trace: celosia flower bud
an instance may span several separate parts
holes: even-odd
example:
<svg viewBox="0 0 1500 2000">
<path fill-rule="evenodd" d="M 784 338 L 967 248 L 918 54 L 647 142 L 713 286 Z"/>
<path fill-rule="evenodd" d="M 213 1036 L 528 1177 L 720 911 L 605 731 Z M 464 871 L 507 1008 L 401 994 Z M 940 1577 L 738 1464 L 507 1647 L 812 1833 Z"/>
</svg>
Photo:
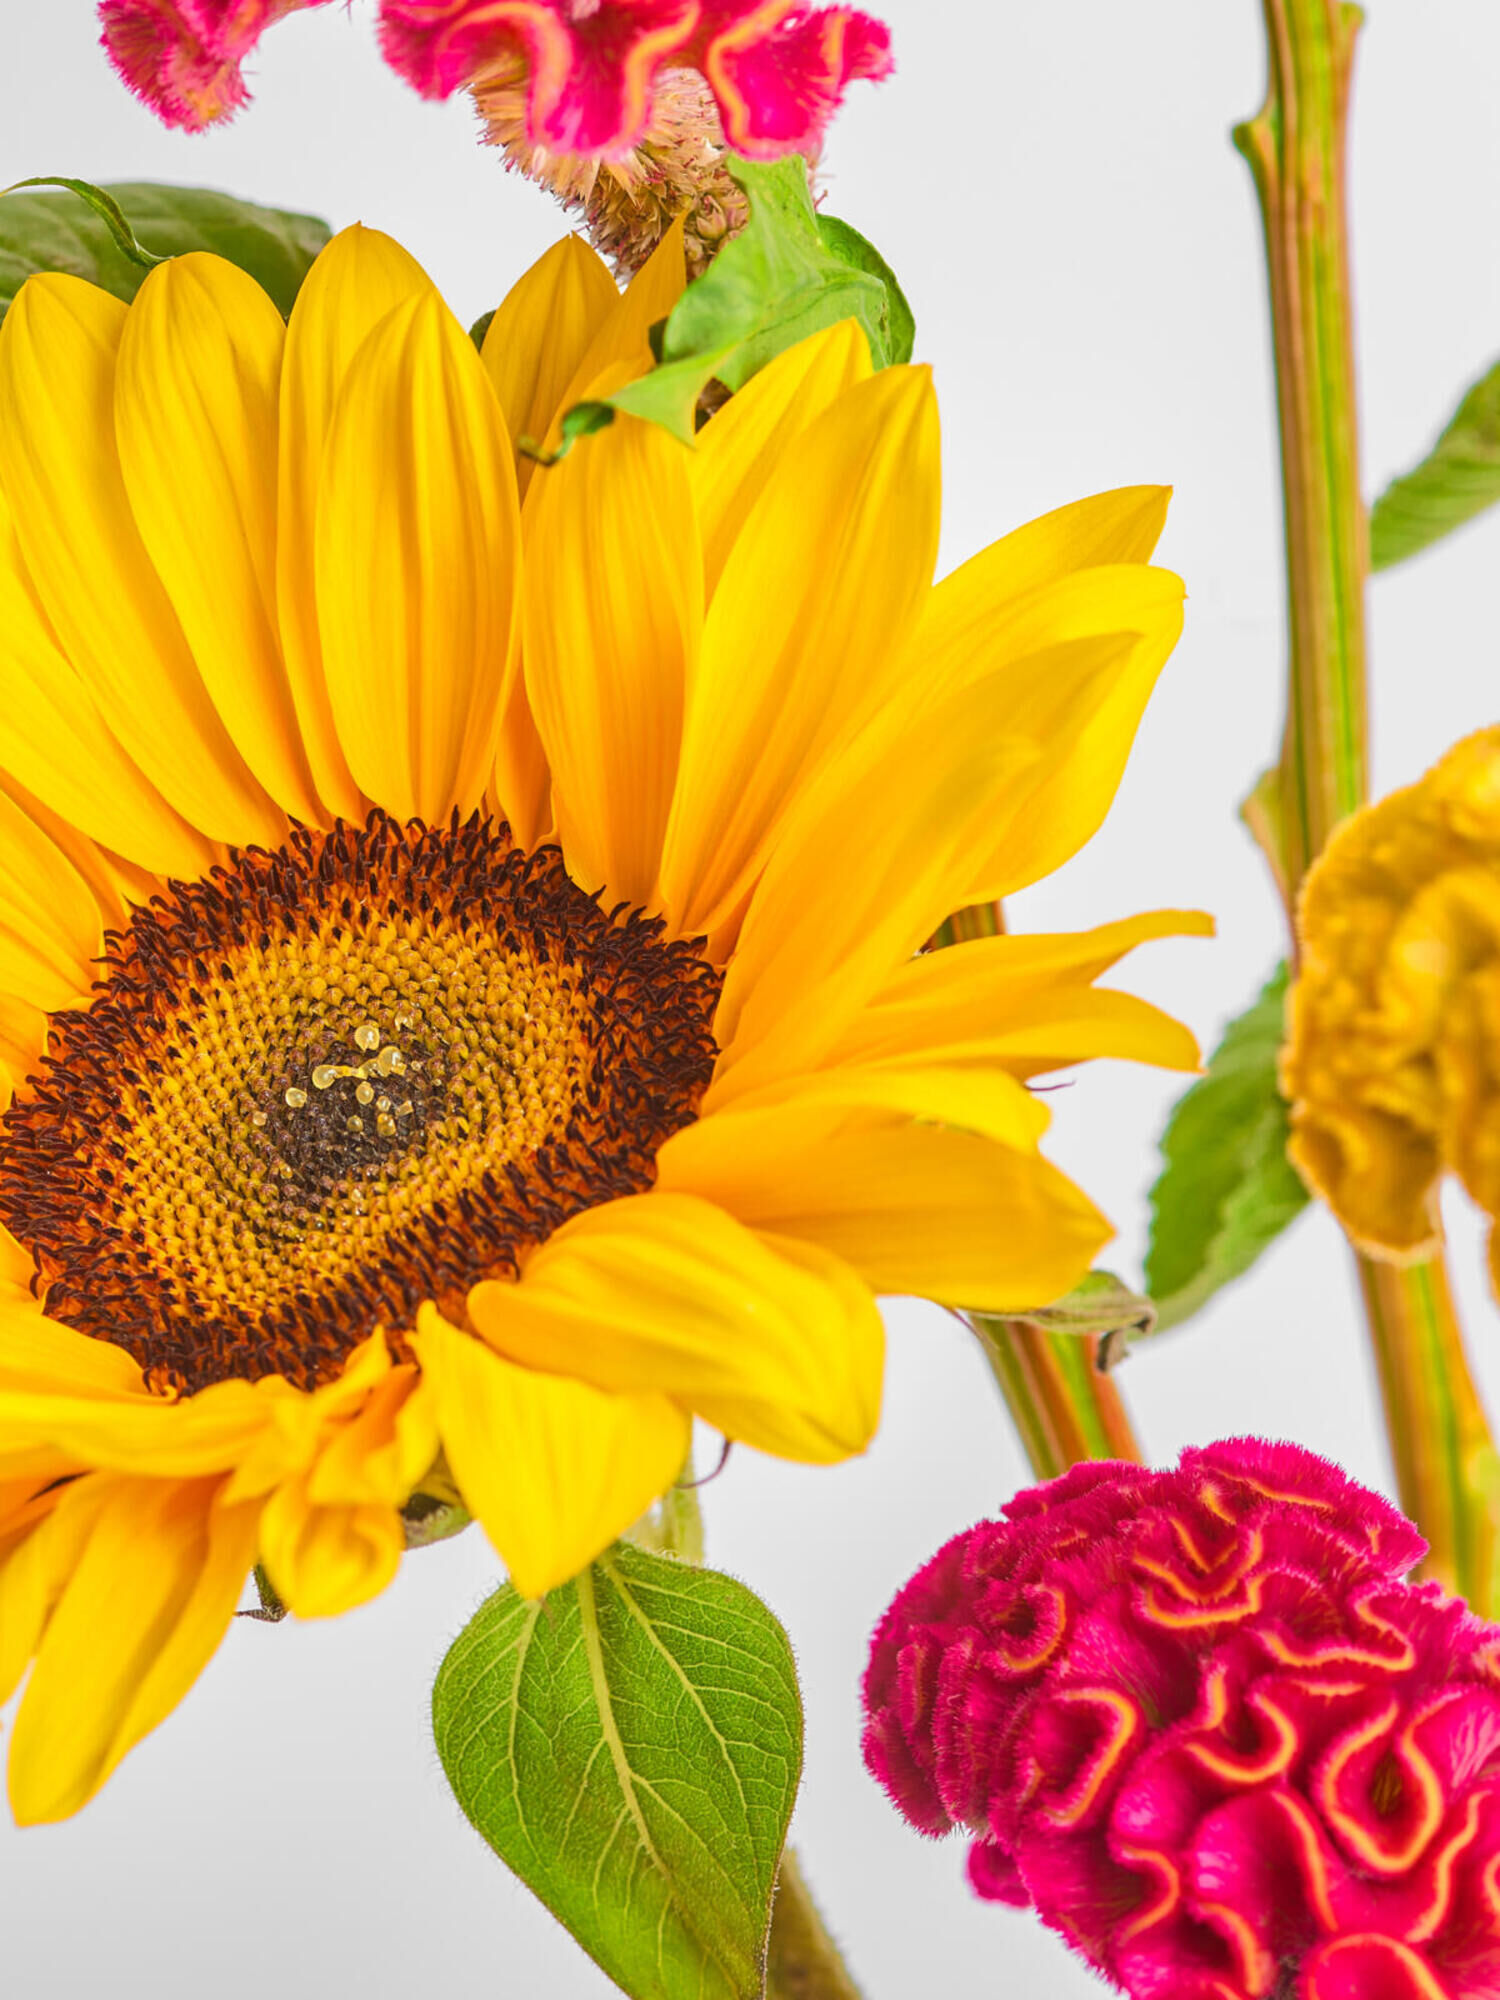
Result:
<svg viewBox="0 0 1500 2000">
<path fill-rule="evenodd" d="M 1303 965 L 1290 1002 L 1290 1038 L 1283 1064 L 1282 1087 L 1292 1103 L 1291 1158 L 1360 1246 L 1377 1255 L 1404 1260 L 1430 1251 L 1441 1237 L 1436 1193 L 1444 1170 L 1453 1170 L 1492 1220 L 1500 1217 L 1500 729 L 1490 728 L 1457 743 L 1421 780 L 1355 815 L 1340 828 L 1308 875 L 1299 914 Z M 1491 1233 L 1491 1279 L 1500 1290 L 1500 1245 Z"/>
<path fill-rule="evenodd" d="M 877 1629 L 866 1679 L 868 1766 L 921 1832 L 972 1831 L 970 1878 L 982 1897 L 1030 1906 L 1134 2000 L 1482 2000 L 1500 1989 L 1500 1634 L 1435 1585 L 1401 1580 L 1426 1549 L 1415 1529 L 1384 1501 L 1299 1447 L 1239 1439 L 1186 1453 L 1177 1469 L 1156 1474 L 1124 1463 L 1080 1466 L 949 1543 L 900 1593 Z"/>
<path fill-rule="evenodd" d="M 196 131 L 230 116 L 248 100 L 241 67 L 266 28 L 284 16 L 301 8 L 326 4 L 326 0 L 101 0 L 99 11 L 103 45 L 124 82 L 169 126 Z"/>
</svg>

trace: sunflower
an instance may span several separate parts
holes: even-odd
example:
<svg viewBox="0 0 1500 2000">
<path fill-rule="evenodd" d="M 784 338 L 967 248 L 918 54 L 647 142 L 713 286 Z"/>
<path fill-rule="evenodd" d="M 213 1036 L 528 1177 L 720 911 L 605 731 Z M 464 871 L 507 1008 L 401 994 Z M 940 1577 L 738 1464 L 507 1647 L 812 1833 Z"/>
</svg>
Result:
<svg viewBox="0 0 1500 2000">
<path fill-rule="evenodd" d="M 378 1593 L 398 1567 L 413 1493 L 461 1494 L 528 1597 L 574 1575 L 680 1476 L 694 1415 L 762 1452 L 829 1463 L 864 1449 L 879 1418 L 882 1292 L 1005 1312 L 1065 1293 L 1110 1233 L 1099 1213 L 1036 1149 L 1047 1118 L 1029 1077 L 1098 1054 L 1192 1067 L 1191 1037 L 1149 1005 L 1091 982 L 1137 941 L 1205 926 L 1167 912 L 1077 936 L 995 937 L 923 954 L 944 913 L 1049 872 L 1097 828 L 1180 620 L 1181 584 L 1146 564 L 1166 508 L 1158 488 L 1107 494 L 1020 529 L 937 586 L 938 417 L 925 370 L 874 372 L 852 322 L 784 353 L 710 421 L 694 450 L 626 417 L 549 466 L 511 444 L 555 435 L 558 410 L 650 367 L 649 333 L 684 283 L 678 230 L 623 296 L 579 241 L 558 244 L 506 298 L 477 353 L 415 261 L 382 235 L 350 229 L 318 259 L 288 323 L 240 269 L 198 253 L 156 268 L 131 306 L 67 275 L 31 279 L 0 333 L 0 1082 L 0 1700 L 31 1670 L 9 1753 L 10 1799 L 23 1823 L 70 1815 L 184 1694 L 220 1641 L 256 1563 L 297 1615 L 336 1614 Z"/>
</svg>

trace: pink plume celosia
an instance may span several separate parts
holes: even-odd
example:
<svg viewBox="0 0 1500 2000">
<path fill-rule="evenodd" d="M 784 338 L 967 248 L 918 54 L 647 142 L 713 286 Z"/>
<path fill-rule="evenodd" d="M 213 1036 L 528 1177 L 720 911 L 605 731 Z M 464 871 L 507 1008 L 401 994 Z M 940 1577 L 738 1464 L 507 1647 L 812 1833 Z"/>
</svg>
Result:
<svg viewBox="0 0 1500 2000">
<path fill-rule="evenodd" d="M 121 78 L 167 125 L 196 131 L 230 116 L 249 99 L 241 67 L 266 28 L 284 16 L 305 7 L 327 4 L 327 0 L 101 0 L 99 12 L 104 47 Z"/>
<path fill-rule="evenodd" d="M 482 78 L 489 67 L 523 56 L 528 68 L 528 138 L 532 145 L 570 154 L 617 155 L 642 140 L 649 122 L 653 81 L 661 67 L 696 68 L 710 84 L 729 144 L 747 156 L 765 158 L 815 147 L 851 80 L 886 77 L 892 68 L 888 28 L 858 10 L 840 6 L 809 8 L 796 0 L 381 0 L 381 41 L 389 62 L 426 96 L 442 96 Z"/>
<path fill-rule="evenodd" d="M 900 1593 L 877 1630 L 866 1680 L 868 1766 L 922 1832 L 971 1829 L 970 1878 L 979 1895 L 1035 1909 L 1135 2000 L 1489 2000 L 1500 1992 L 1500 1633 L 1436 1586 L 1402 1581 L 1426 1547 L 1403 1516 L 1325 1462 L 1296 1447 L 1242 1439 L 1187 1453 L 1172 1472 L 1109 1464 L 1080 1466 L 948 1544 Z"/>
</svg>

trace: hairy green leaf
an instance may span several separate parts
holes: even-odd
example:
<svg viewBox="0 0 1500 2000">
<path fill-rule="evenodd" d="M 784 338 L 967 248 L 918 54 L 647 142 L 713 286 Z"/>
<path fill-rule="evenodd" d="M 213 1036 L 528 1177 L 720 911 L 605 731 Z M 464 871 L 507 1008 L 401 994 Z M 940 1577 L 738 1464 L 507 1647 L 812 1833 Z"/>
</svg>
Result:
<svg viewBox="0 0 1500 2000">
<path fill-rule="evenodd" d="M 778 1622 L 747 1588 L 728 1577 L 622 1544 L 542 1603 L 527 1603 L 506 1585 L 484 1604 L 447 1654 L 433 1691 L 437 1749 L 458 1801 L 478 1831 L 616 1982 L 636 2000 L 758 2000 L 763 1990 L 771 1893 L 801 1770 L 802 1712 L 790 1646 Z"/>
<path fill-rule="evenodd" d="M 716 377 L 734 391 L 783 350 L 842 319 L 855 317 L 865 330 L 877 368 L 909 357 L 914 330 L 910 309 L 886 264 L 855 230 L 814 210 L 801 157 L 793 154 L 769 166 L 733 159 L 730 170 L 751 198 L 751 217 L 744 231 L 722 250 L 706 273 L 687 288 L 665 324 L 659 366 L 609 399 L 617 408 L 661 424 L 687 442 L 693 438 L 697 400 L 707 383 Z"/>
<path fill-rule="evenodd" d="M 1469 389 L 1448 425 L 1426 457 L 1410 471 L 1393 481 L 1375 503 L 1370 515 L 1370 562 L 1375 570 L 1399 563 L 1462 525 L 1500 500 L 1500 368 L 1499 364 Z"/>
<path fill-rule="evenodd" d="M 1165 1166 L 1152 1191 L 1152 1229 L 1145 1273 L 1160 1329 L 1179 1323 L 1198 1310 L 1216 1290 L 1245 1271 L 1308 1202 L 1307 1193 L 1287 1158 L 1288 1112 L 1277 1086 L 1277 1057 L 1283 1038 L 1287 967 L 1279 966 L 1252 1007 L 1229 1026 L 1202 1079 L 1179 1100 L 1160 1143 Z"/>
<path fill-rule="evenodd" d="M 126 301 L 132 299 L 150 268 L 164 258 L 194 250 L 212 251 L 245 270 L 261 284 L 285 315 L 289 311 L 306 272 L 331 235 L 327 225 L 315 217 L 265 208 L 213 191 L 144 183 L 95 188 L 84 182 L 49 178 L 42 184 L 27 181 L 0 197 L 0 318 L 26 278 L 40 271 L 62 272 L 85 278 Z"/>
</svg>

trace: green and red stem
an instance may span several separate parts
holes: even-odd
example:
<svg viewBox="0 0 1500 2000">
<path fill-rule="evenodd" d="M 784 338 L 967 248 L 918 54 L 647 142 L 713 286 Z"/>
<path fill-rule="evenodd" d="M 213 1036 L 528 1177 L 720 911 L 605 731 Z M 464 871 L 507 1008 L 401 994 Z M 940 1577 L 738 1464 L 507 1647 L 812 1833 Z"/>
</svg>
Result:
<svg viewBox="0 0 1500 2000">
<path fill-rule="evenodd" d="M 1336 825 L 1365 802 L 1368 787 L 1365 640 L 1368 532 L 1361 490 L 1345 179 L 1350 82 L 1361 9 L 1340 0 L 1262 0 L 1271 69 L 1265 105 L 1234 137 L 1254 176 L 1264 225 L 1276 365 L 1283 476 L 1290 647 L 1289 698 L 1281 757 L 1246 810 L 1285 895 L 1296 955 L 1295 900 L 1303 877 Z M 1500 1513 L 1494 1445 L 1467 1361 L 1441 1255 L 1404 1270 L 1358 1258 L 1370 1340 L 1379 1378 L 1401 1501 L 1433 1545 L 1427 1570 L 1487 1615 L 1495 1611 L 1494 1550 Z"/>
</svg>

